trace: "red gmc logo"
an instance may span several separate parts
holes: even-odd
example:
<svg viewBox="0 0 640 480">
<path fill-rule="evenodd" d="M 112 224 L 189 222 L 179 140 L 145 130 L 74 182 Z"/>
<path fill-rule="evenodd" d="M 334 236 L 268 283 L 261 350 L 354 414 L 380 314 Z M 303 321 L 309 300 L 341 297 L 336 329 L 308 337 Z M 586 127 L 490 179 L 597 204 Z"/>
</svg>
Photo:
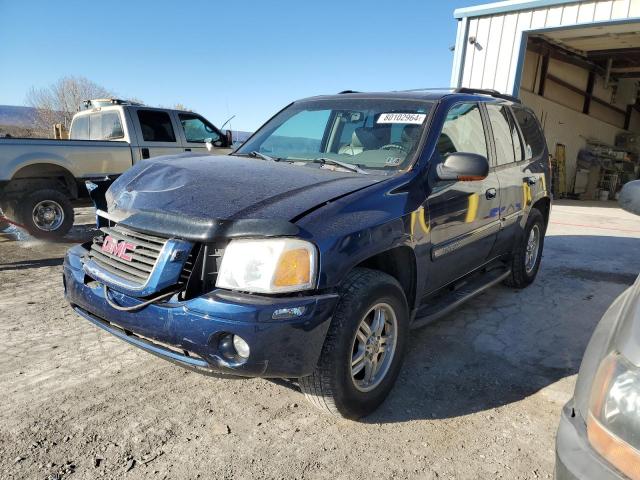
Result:
<svg viewBox="0 0 640 480">
<path fill-rule="evenodd" d="M 136 245 L 126 241 L 118 241 L 108 234 L 104 239 L 101 249 L 103 252 L 114 255 L 121 259 L 129 262 L 132 261 L 132 256 L 127 252 L 132 252 L 136 249 Z"/>
</svg>

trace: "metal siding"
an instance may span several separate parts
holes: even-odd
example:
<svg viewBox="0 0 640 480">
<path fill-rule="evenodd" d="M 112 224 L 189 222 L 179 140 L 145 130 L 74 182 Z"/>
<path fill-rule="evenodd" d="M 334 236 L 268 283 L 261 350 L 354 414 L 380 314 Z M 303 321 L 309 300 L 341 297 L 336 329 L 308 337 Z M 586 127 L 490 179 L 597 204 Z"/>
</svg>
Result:
<svg viewBox="0 0 640 480">
<path fill-rule="evenodd" d="M 461 34 L 459 26 L 456 48 L 458 57 L 453 68 L 459 70 L 452 73 L 452 86 L 491 88 L 504 92 L 517 94 L 526 44 L 527 32 L 547 28 L 573 27 L 594 22 L 622 21 L 640 17 L 640 0 L 607 0 L 574 2 L 554 1 L 509 2 L 456 10 L 463 22 L 468 21 L 468 26 Z M 477 45 L 469 45 L 468 37 L 475 37 Z"/>
<path fill-rule="evenodd" d="M 498 60 L 500 52 L 503 47 L 502 38 L 504 23 L 504 16 L 496 16 L 491 19 L 489 35 L 488 41 L 486 47 L 485 65 L 482 82 L 482 86 L 486 88 L 494 88 L 496 81 L 498 66 Z"/>
</svg>

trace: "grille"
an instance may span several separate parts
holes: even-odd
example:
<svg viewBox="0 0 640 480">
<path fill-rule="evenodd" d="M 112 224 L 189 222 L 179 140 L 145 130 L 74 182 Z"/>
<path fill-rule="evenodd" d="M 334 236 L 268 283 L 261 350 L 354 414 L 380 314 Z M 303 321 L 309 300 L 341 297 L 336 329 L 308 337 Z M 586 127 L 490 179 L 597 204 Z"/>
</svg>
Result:
<svg viewBox="0 0 640 480">
<path fill-rule="evenodd" d="M 89 255 L 99 267 L 106 271 L 135 284 L 144 285 L 153 269 L 160 253 L 167 240 L 162 238 L 133 231 L 118 225 L 100 228 L 104 235 L 94 238 Z M 125 241 L 135 246 L 133 250 L 126 253 L 132 257 L 130 262 L 115 255 L 102 250 L 104 239 L 108 235 L 118 241 Z"/>
<path fill-rule="evenodd" d="M 200 244 L 195 246 L 186 262 L 181 275 L 181 282 L 185 284 L 185 289 L 182 293 L 182 299 L 189 299 L 210 291 L 214 289 L 222 257 L 224 253 L 224 244 L 219 243 L 215 244 Z"/>
</svg>

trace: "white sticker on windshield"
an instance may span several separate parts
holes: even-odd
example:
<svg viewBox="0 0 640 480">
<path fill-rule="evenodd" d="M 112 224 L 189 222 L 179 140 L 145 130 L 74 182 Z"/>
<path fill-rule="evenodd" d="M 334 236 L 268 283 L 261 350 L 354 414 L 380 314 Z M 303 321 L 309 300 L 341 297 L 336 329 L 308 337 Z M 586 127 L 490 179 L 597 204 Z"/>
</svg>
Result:
<svg viewBox="0 0 640 480">
<path fill-rule="evenodd" d="M 410 113 L 382 113 L 379 117 L 377 121 L 378 124 L 392 124 L 396 123 L 407 124 L 422 124 L 426 118 L 426 114 Z"/>
</svg>

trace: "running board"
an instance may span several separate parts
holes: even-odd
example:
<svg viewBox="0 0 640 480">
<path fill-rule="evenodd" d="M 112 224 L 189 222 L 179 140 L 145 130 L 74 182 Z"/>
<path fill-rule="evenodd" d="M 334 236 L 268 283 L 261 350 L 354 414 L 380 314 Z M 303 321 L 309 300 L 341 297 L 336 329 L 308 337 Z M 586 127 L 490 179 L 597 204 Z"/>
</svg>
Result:
<svg viewBox="0 0 640 480">
<path fill-rule="evenodd" d="M 409 328 L 420 328 L 437 320 L 450 313 L 464 303 L 506 279 L 511 274 L 511 270 L 497 269 L 495 272 L 491 271 L 486 273 L 455 290 L 453 290 L 439 298 L 434 304 L 423 307 L 419 309 L 414 320 Z M 481 284 L 480 280 L 484 280 Z"/>
</svg>

